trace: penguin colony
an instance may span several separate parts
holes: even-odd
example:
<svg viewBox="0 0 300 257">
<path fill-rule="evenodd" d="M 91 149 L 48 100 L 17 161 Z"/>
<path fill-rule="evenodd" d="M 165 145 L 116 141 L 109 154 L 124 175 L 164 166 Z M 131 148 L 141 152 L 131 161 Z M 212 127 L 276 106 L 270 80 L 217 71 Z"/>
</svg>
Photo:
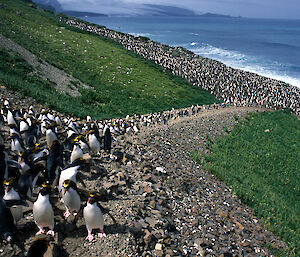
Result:
<svg viewBox="0 0 300 257">
<path fill-rule="evenodd" d="M 74 216 L 75 223 L 82 213 L 87 229 L 87 240 L 91 241 L 95 238 L 93 232 L 96 231 L 99 238 L 105 237 L 104 226 L 103 207 L 99 204 L 100 196 L 97 192 L 88 192 L 77 187 L 78 175 L 82 170 L 88 170 L 94 156 L 105 155 L 111 159 L 115 157 L 111 154 L 114 133 L 126 131 L 126 128 L 121 126 L 116 122 L 112 124 L 92 121 L 91 117 L 87 117 L 87 122 L 82 122 L 74 118 L 62 118 L 54 111 L 43 109 L 37 113 L 32 105 L 27 109 L 18 109 L 12 108 L 9 101 L 5 100 L 1 110 L 0 121 L 1 127 L 0 136 L 0 238 L 7 242 L 14 242 L 16 230 L 26 226 L 18 223 L 23 216 L 23 206 L 29 207 L 28 203 L 32 202 L 32 212 L 38 236 L 43 234 L 47 237 L 55 237 L 54 207 L 50 199 L 54 198 L 59 199 L 65 206 L 64 217 Z M 42 238 L 34 241 L 33 246 L 46 251 L 49 245 L 49 239 Z M 27 256 L 31 256 L 30 252 L 35 251 L 31 249 Z M 88 200 L 84 205 L 83 198 Z"/>
<path fill-rule="evenodd" d="M 71 26 L 109 38 L 121 44 L 127 49 L 136 53 L 146 59 L 154 61 L 157 64 L 170 71 L 175 75 L 179 76 L 187 80 L 195 86 L 203 88 L 220 99 L 223 99 L 224 103 L 236 106 L 242 106 L 257 105 L 263 107 L 276 109 L 283 108 L 290 108 L 295 114 L 300 115 L 300 89 L 280 81 L 237 69 L 232 68 L 220 62 L 210 59 L 201 57 L 191 52 L 180 47 L 173 47 L 127 34 L 121 33 L 102 27 L 86 24 L 80 21 L 61 17 L 60 20 Z"/>
</svg>

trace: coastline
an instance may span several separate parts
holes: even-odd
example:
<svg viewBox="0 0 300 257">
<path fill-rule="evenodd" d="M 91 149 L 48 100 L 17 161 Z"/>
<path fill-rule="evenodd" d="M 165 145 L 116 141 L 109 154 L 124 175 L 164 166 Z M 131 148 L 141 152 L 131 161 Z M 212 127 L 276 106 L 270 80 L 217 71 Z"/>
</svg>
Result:
<svg viewBox="0 0 300 257">
<path fill-rule="evenodd" d="M 232 104 L 235 106 L 241 106 L 258 105 L 263 107 L 275 109 L 290 108 L 295 114 L 300 115 L 300 89 L 284 82 L 262 76 L 254 73 L 232 68 L 218 61 L 202 57 L 192 52 L 181 47 L 173 47 L 149 40 L 148 38 L 141 37 L 137 37 L 108 29 L 104 27 L 82 21 L 79 19 L 69 19 L 60 17 L 60 21 L 70 26 L 114 40 L 130 51 L 134 52 L 144 58 L 152 61 L 166 69 L 170 70 L 173 74 L 184 78 L 195 86 L 205 89 L 227 104 Z"/>
</svg>

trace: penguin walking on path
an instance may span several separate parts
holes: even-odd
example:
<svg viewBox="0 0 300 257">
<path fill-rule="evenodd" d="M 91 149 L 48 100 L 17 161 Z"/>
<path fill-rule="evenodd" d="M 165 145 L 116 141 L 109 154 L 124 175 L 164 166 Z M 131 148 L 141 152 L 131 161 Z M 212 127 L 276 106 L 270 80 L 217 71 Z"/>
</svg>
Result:
<svg viewBox="0 0 300 257">
<path fill-rule="evenodd" d="M 79 211 L 81 206 L 81 202 L 80 197 L 78 193 L 76 183 L 70 179 L 63 181 L 63 191 L 62 193 L 64 202 L 66 209 L 64 215 L 66 218 L 69 217 L 72 211 L 75 217 L 77 215 Z"/>
<path fill-rule="evenodd" d="M 86 240 L 92 241 L 94 237 L 92 233 L 92 230 L 96 229 L 100 230 L 99 231 L 97 235 L 101 238 L 106 236 L 107 235 L 103 232 L 104 224 L 104 219 L 103 214 L 100 207 L 98 204 L 94 193 L 90 193 L 87 204 L 84 208 L 83 211 L 84 218 L 85 220 L 86 226 L 88 233 L 88 237 L 87 235 Z"/>
<path fill-rule="evenodd" d="M 33 208 L 33 214 L 35 222 L 39 229 L 39 230 L 36 235 L 37 235 L 41 234 L 45 232 L 44 228 L 49 228 L 50 230 L 46 233 L 49 235 L 54 236 L 54 212 L 51 204 L 49 198 L 50 192 L 50 188 L 49 184 L 44 183 L 40 191 L 37 199 L 34 203 Z"/>
</svg>

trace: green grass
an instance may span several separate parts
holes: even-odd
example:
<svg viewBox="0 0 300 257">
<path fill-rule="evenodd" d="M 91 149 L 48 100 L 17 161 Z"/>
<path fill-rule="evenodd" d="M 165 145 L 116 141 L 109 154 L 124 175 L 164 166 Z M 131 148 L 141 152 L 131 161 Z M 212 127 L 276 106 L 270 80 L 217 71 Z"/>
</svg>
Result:
<svg viewBox="0 0 300 257">
<path fill-rule="evenodd" d="M 288 244 L 289 248 L 288 252 L 274 251 L 278 256 L 300 256 L 300 250 L 300 137 L 300 124 L 299 120 L 287 111 L 275 111 L 249 115 L 246 120 L 237 124 L 229 134 L 217 140 L 214 144 L 210 146 L 211 154 L 205 156 L 204 167 L 209 171 L 225 182 L 242 201 L 254 209 L 255 215 L 262 219 L 265 227 L 280 237 Z"/>
<path fill-rule="evenodd" d="M 162 69 L 157 65 L 140 57 L 124 48 L 119 44 L 111 40 L 72 28 L 58 22 L 58 16 L 50 12 L 37 9 L 32 5 L 20 0 L 1 0 L 7 7 L 0 10 L 0 33 L 10 38 L 42 59 L 63 70 L 94 88 L 96 92 L 85 90 L 80 91 L 84 97 L 80 100 L 74 99 L 80 107 L 70 109 L 68 105 L 63 108 L 79 116 L 91 115 L 95 118 L 107 118 L 124 116 L 134 113 L 144 113 L 155 112 L 175 108 L 187 107 L 193 104 L 210 104 L 216 102 L 220 102 L 206 91 L 195 87 L 181 78 L 174 76 L 169 72 Z M 58 99 L 62 98 L 56 95 L 45 95 L 45 101 L 52 103 L 55 108 L 61 104 Z M 21 15 L 17 15 L 17 11 L 21 11 Z M 79 113 L 80 108 L 84 110 Z"/>
<path fill-rule="evenodd" d="M 9 89 L 16 91 L 24 96 L 30 96 L 38 101 L 43 103 L 52 108 L 56 108 L 58 111 L 70 114 L 72 113 L 76 113 L 80 116 L 84 116 L 86 112 L 92 111 L 93 106 L 87 104 L 83 109 L 85 99 L 84 96 L 76 98 L 76 103 L 73 97 L 65 95 L 57 94 L 52 83 L 46 80 L 43 80 L 33 71 L 31 66 L 29 66 L 25 60 L 17 54 L 8 52 L 4 49 L 0 47 L 0 83 L 5 85 L 9 85 Z"/>
</svg>

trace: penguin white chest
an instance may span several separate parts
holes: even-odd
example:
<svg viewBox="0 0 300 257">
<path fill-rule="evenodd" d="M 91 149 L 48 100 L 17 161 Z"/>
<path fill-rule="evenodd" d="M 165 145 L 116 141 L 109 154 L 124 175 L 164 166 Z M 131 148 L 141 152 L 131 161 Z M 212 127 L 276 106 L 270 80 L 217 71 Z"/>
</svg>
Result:
<svg viewBox="0 0 300 257">
<path fill-rule="evenodd" d="M 100 142 L 99 142 L 94 134 L 90 134 L 89 137 L 89 146 L 92 152 L 95 153 L 99 152 L 100 150 Z"/>
<path fill-rule="evenodd" d="M 80 208 L 80 204 L 81 204 L 80 198 L 77 192 L 73 188 L 69 188 L 63 195 L 64 204 L 65 204 L 67 208 L 71 211 L 75 211 L 78 212 Z"/>
<path fill-rule="evenodd" d="M 83 212 L 86 225 L 86 226 L 88 230 L 95 229 L 100 229 L 102 232 L 103 230 L 104 224 L 104 220 L 102 212 L 95 202 L 94 204 L 87 203 L 87 205 L 84 209 Z"/>
<path fill-rule="evenodd" d="M 72 151 L 70 159 L 71 163 L 78 159 L 82 158 L 83 154 L 83 153 L 82 149 L 78 146 L 74 146 L 73 151 Z"/>
<path fill-rule="evenodd" d="M 54 225 L 54 213 L 51 205 L 49 199 L 49 195 L 44 195 L 46 196 L 39 195 L 37 201 L 34 203 L 33 208 L 33 214 L 35 222 L 39 227 L 48 227 L 52 228 Z"/>
<path fill-rule="evenodd" d="M 61 173 L 59 181 L 59 191 L 60 193 L 62 189 L 62 185 L 64 181 L 70 179 L 74 182 L 76 183 L 76 177 L 79 166 L 74 166 L 76 167 L 71 167 L 65 170 L 61 171 Z"/>
<path fill-rule="evenodd" d="M 13 206 L 11 207 L 10 208 L 11 212 L 13 216 L 15 223 L 17 223 L 23 216 L 23 210 L 22 206 Z M 20 200 L 20 197 L 18 193 L 13 189 L 12 188 L 9 192 L 5 192 L 5 194 L 3 198 L 5 200 Z"/>
</svg>

